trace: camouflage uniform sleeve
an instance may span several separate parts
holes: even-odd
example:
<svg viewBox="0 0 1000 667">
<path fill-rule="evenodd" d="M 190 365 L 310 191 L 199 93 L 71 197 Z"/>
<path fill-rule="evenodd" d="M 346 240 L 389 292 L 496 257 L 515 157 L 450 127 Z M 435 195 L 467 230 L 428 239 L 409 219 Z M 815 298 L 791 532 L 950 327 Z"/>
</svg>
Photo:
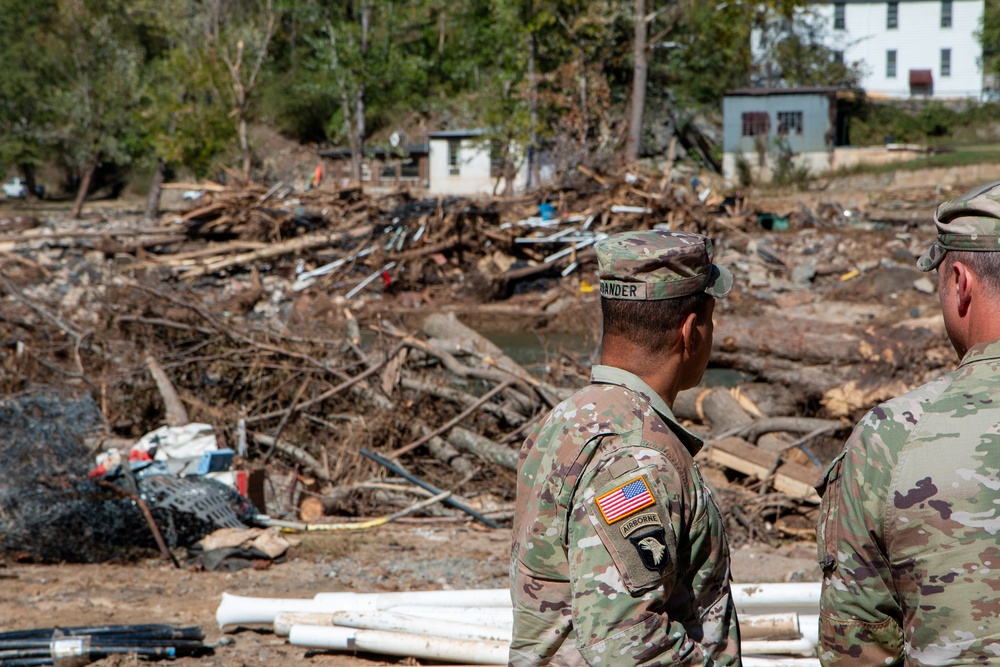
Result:
<svg viewBox="0 0 1000 667">
<path fill-rule="evenodd" d="M 686 598 L 679 608 L 690 609 L 689 593 L 679 591 L 677 535 L 684 519 L 684 509 L 692 489 L 683 489 L 681 477 L 666 458 L 654 450 L 620 450 L 596 465 L 597 473 L 585 473 L 574 499 L 567 543 L 571 585 L 573 592 L 572 611 L 577 647 L 589 665 L 696 665 L 715 664 L 703 644 L 690 636 L 684 624 L 668 612 L 677 597 Z M 652 503 L 609 523 L 606 517 L 613 516 L 614 509 L 603 511 L 597 500 L 639 480 L 646 484 Z M 609 474 L 617 468 L 626 472 Z"/>
<path fill-rule="evenodd" d="M 896 421 L 883 405 L 867 414 L 851 435 L 842 454 L 830 465 L 825 476 L 818 535 L 818 554 L 824 575 L 820 614 L 820 663 L 826 667 L 901 664 L 903 659 L 902 614 L 895 595 L 891 566 L 885 549 L 884 532 L 887 499 L 895 461 L 890 443 L 905 440 L 906 432 L 902 423 Z"/>
</svg>

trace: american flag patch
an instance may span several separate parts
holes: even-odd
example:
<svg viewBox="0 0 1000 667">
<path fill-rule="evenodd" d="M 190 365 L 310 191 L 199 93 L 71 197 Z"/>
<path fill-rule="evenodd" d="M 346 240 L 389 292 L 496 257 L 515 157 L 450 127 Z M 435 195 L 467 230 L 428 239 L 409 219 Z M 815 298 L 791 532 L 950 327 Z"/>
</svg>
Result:
<svg viewBox="0 0 1000 667">
<path fill-rule="evenodd" d="M 608 524 L 612 523 L 654 503 L 655 499 L 649 490 L 644 479 L 640 477 L 601 496 L 596 501 L 597 505 Z"/>
</svg>

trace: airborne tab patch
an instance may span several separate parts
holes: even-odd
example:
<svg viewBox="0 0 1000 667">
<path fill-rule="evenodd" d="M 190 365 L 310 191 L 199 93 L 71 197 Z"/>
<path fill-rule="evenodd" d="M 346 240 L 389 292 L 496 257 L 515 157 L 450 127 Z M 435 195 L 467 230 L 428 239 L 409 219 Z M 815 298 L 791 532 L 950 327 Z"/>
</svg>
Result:
<svg viewBox="0 0 1000 667">
<path fill-rule="evenodd" d="M 606 522 L 610 524 L 632 514 L 641 509 L 649 506 L 656 502 L 644 479 L 640 477 L 598 497 L 596 503 Z"/>
</svg>

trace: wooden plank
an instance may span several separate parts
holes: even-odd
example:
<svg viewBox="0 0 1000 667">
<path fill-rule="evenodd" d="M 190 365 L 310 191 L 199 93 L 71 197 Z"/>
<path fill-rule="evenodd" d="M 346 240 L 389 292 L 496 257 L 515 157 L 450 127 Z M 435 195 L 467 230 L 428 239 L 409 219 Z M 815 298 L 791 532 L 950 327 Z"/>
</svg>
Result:
<svg viewBox="0 0 1000 667">
<path fill-rule="evenodd" d="M 727 437 L 712 445 L 706 452 L 706 456 L 712 461 L 731 469 L 757 479 L 764 479 L 778 457 L 776 453 L 760 449 L 738 437 Z M 790 462 L 786 462 L 778 467 L 772 480 L 773 488 L 792 497 L 814 503 L 818 503 L 820 499 L 813 486 L 818 480 L 820 471 L 814 467 Z"/>
</svg>

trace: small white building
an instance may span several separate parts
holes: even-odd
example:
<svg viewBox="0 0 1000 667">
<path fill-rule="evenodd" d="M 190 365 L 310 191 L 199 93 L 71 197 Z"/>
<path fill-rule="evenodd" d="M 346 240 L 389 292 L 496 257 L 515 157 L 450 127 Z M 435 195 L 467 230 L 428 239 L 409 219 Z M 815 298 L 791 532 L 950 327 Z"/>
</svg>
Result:
<svg viewBox="0 0 1000 667">
<path fill-rule="evenodd" d="M 527 177 L 527 168 L 524 160 L 514 152 L 514 163 L 508 175 L 503 173 L 504 162 L 501 147 L 489 141 L 485 130 L 453 130 L 428 133 L 429 159 L 428 190 L 430 194 L 453 195 L 500 194 L 524 190 Z M 508 176 L 511 181 L 509 190 L 507 182 Z"/>
<path fill-rule="evenodd" d="M 981 28 L 985 0 L 828 0 L 810 3 L 811 9 L 827 23 L 830 47 L 842 54 L 844 62 L 863 61 L 866 72 L 861 85 L 869 96 L 891 98 L 928 97 L 935 98 L 984 98 L 982 47 L 974 34 Z"/>
</svg>

